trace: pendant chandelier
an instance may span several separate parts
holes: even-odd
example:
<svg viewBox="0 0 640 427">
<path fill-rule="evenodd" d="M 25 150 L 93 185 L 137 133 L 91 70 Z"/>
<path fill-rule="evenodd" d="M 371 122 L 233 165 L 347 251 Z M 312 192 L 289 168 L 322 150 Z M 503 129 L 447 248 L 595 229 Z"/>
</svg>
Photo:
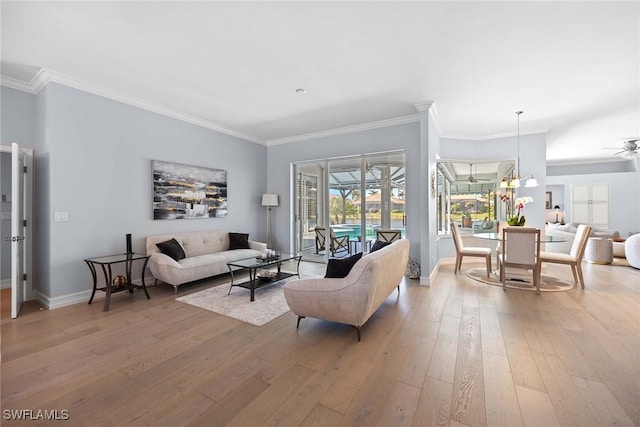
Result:
<svg viewBox="0 0 640 427">
<path fill-rule="evenodd" d="M 513 188 L 517 188 L 521 186 L 521 185 L 524 180 L 524 187 L 530 188 L 537 187 L 538 185 L 537 181 L 532 174 L 531 174 L 524 178 L 520 178 L 519 161 L 520 163 L 520 116 L 524 111 L 516 111 L 515 113 L 517 117 L 517 156 L 516 171 L 516 175 L 509 184 L 509 187 Z"/>
</svg>

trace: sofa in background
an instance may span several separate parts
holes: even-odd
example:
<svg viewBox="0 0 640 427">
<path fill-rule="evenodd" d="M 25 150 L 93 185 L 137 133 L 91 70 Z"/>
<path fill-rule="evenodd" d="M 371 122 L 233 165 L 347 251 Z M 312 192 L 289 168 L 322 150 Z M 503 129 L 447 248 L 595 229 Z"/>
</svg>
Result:
<svg viewBox="0 0 640 427">
<path fill-rule="evenodd" d="M 567 242 L 545 244 L 545 251 L 552 252 L 569 253 L 574 240 L 579 223 L 569 223 L 562 225 L 558 224 L 548 223 L 545 228 L 545 235 L 552 236 L 563 237 L 567 239 Z M 620 237 L 620 233 L 616 230 L 593 227 L 589 237 L 616 238 Z"/>
<path fill-rule="evenodd" d="M 399 284 L 405 273 L 409 255 L 409 239 L 400 239 L 376 251 L 365 255 L 353 265 L 347 276 L 342 278 L 328 278 L 300 279 L 287 282 L 284 286 L 284 292 L 287 302 L 293 313 L 298 314 L 298 326 L 301 319 L 305 317 L 317 318 L 355 326 L 358 340 L 360 340 L 360 328 L 371 316 L 390 294 L 394 289 L 399 288 Z"/>
<path fill-rule="evenodd" d="M 146 237 L 146 251 L 150 258 L 148 264 L 150 271 L 155 278 L 173 286 L 176 296 L 179 285 L 201 279 L 229 272 L 226 262 L 258 256 L 267 248 L 266 243 L 252 241 L 247 239 L 248 248 L 230 250 L 230 244 L 229 231 L 221 230 L 209 230 L 208 231 L 182 232 L 152 235 Z M 183 249 L 185 258 L 176 260 L 161 252 L 156 244 L 169 241 L 174 238 Z"/>
</svg>

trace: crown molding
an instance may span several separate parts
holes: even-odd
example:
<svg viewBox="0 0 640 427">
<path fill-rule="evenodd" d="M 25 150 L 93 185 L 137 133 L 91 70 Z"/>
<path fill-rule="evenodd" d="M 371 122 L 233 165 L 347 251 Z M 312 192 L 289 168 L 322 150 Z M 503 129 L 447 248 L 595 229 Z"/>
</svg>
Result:
<svg viewBox="0 0 640 427">
<path fill-rule="evenodd" d="M 102 87 L 61 73 L 46 69 L 41 69 L 39 73 L 28 83 L 23 82 L 6 76 L 1 76 L 0 81 L 1 85 L 33 94 L 36 94 L 50 82 L 59 84 L 113 100 L 145 110 L 192 124 L 238 138 L 263 145 L 267 145 L 265 141 L 259 138 L 236 131 L 203 119 L 180 112 L 124 93 Z"/>
<path fill-rule="evenodd" d="M 433 105 L 434 101 L 426 101 L 422 103 L 418 103 L 414 104 L 414 105 L 419 112 L 425 112 L 429 110 L 432 105 Z"/>
<path fill-rule="evenodd" d="M 16 79 L 4 75 L 0 75 L 0 85 L 13 89 L 32 94 L 38 93 L 32 89 L 33 87 L 30 82 L 26 82 Z"/>
<path fill-rule="evenodd" d="M 284 144 L 325 137 L 375 129 L 398 125 L 415 122 L 419 122 L 419 114 L 370 122 L 356 125 L 351 125 L 327 130 L 294 136 L 268 140 L 267 141 L 268 146 Z"/>
<path fill-rule="evenodd" d="M 513 137 L 517 137 L 517 132 L 508 132 L 510 133 L 497 134 L 484 136 L 480 137 L 463 134 L 455 134 L 439 133 L 440 138 L 449 139 L 455 139 L 471 141 L 485 141 Z M 520 132 L 520 136 L 536 135 L 541 134 L 546 134 L 549 130 L 549 128 L 541 128 L 539 129 L 534 129 L 527 132 L 526 133 Z"/>
</svg>

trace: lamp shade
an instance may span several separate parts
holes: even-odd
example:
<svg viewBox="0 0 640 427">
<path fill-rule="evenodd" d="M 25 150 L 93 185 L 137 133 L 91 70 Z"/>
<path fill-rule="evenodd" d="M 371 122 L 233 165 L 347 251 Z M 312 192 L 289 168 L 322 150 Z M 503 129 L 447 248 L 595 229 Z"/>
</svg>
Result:
<svg viewBox="0 0 640 427">
<path fill-rule="evenodd" d="M 272 207 L 277 206 L 278 206 L 278 195 L 276 194 L 263 194 L 262 199 L 262 206 Z"/>
<path fill-rule="evenodd" d="M 538 185 L 537 181 L 531 174 L 531 177 L 527 179 L 525 186 L 525 187 L 530 188 L 539 186 Z"/>
</svg>

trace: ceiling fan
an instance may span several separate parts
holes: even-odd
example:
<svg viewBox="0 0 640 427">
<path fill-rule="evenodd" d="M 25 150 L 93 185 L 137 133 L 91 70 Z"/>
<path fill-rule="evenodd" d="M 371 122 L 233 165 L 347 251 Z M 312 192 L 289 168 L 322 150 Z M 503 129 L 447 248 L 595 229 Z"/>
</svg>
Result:
<svg viewBox="0 0 640 427">
<path fill-rule="evenodd" d="M 469 164 L 469 175 L 467 178 L 467 182 L 470 183 L 477 183 L 481 181 L 492 181 L 489 179 L 479 179 L 474 176 L 472 172 L 472 170 L 473 164 Z"/>
<path fill-rule="evenodd" d="M 628 159 L 632 159 L 640 156 L 640 146 L 638 143 L 640 140 L 638 139 L 631 139 L 629 140 L 625 140 L 623 144 L 622 150 L 615 153 L 615 155 Z M 604 148 L 607 149 L 620 149 L 618 148 Z"/>
</svg>

